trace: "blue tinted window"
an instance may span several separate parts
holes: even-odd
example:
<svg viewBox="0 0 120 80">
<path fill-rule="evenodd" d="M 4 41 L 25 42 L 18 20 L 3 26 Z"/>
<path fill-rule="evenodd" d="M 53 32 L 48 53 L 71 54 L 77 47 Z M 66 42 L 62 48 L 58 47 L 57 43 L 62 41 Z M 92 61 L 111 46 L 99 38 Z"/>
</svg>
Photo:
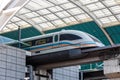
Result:
<svg viewBox="0 0 120 80">
<path fill-rule="evenodd" d="M 83 39 L 81 37 L 73 34 L 61 34 L 60 36 L 60 40 L 72 40 Z"/>
</svg>

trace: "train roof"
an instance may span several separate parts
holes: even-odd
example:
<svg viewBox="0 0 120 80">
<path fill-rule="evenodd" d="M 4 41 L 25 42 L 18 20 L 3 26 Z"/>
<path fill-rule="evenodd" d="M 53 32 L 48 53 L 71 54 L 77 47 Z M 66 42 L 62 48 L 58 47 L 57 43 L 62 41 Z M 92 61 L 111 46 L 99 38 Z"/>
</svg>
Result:
<svg viewBox="0 0 120 80">
<path fill-rule="evenodd" d="M 77 30 L 62 30 L 57 32 L 46 34 L 41 35 L 28 38 L 22 39 L 20 42 L 22 41 L 27 41 L 36 39 L 41 38 L 43 38 L 55 35 L 56 34 L 62 34 L 67 33 L 74 34 L 78 33 L 82 34 L 86 34 L 86 32 L 81 31 Z M 8 42 L 8 44 L 11 43 L 19 42 L 18 40 L 13 40 L 15 41 Z M 88 34 L 89 33 L 87 33 L 87 34 Z"/>
<path fill-rule="evenodd" d="M 86 32 L 75 30 L 62 30 L 57 32 L 46 34 L 41 35 L 28 38 L 22 39 L 22 41 L 33 40 L 34 39 L 43 38 L 55 35 L 56 34 L 68 33 L 72 34 L 77 33 L 78 33 L 78 32 L 82 34 L 86 33 Z M 71 33 L 71 32 L 72 32 L 73 33 Z"/>
</svg>

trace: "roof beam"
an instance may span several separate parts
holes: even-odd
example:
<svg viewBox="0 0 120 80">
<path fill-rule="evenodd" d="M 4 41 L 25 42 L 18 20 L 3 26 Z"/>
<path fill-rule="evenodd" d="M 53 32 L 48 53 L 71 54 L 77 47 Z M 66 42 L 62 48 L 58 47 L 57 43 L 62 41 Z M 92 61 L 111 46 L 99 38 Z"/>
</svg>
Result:
<svg viewBox="0 0 120 80">
<path fill-rule="evenodd" d="M 2 0 L 0 6 L 0 12 L 2 12 L 5 8 L 11 1 L 12 0 Z"/>
<path fill-rule="evenodd" d="M 40 26 L 36 24 L 30 19 L 28 19 L 24 16 L 19 16 L 17 13 L 16 16 L 17 17 L 26 22 L 32 25 L 33 26 L 39 31 L 43 34 L 44 34 L 44 33 Z"/>
<path fill-rule="evenodd" d="M 7 10 L 3 11 L 1 15 L 0 16 L 0 31 L 3 29 L 8 22 L 15 14 L 20 8 L 21 7 L 17 7 Z"/>
<path fill-rule="evenodd" d="M 75 16 L 81 15 L 86 13 L 82 13 L 80 14 L 72 15 Z M 67 17 L 60 18 L 63 19 L 68 18 L 72 16 L 65 16 Z M 42 22 L 37 23 L 40 24 L 48 22 L 49 21 L 46 21 Z M 38 16 L 30 18 L 27 19 L 37 18 Z M 52 21 L 59 20 L 59 19 L 52 19 L 54 20 L 50 20 Z"/>
<path fill-rule="evenodd" d="M 21 9 L 25 4 L 27 4 L 30 0 L 24 0 L 21 3 L 19 2 L 20 0 L 14 0 L 13 3 L 11 2 L 11 4 L 7 5 L 6 9 L 2 11 L 1 15 L 0 15 L 0 31 L 2 31 L 3 28 L 4 28 L 5 26 L 9 21 L 19 11 L 19 9 Z M 12 4 L 14 4 L 14 6 L 11 6 Z M 15 3 L 16 2 L 16 3 Z M 11 7 L 10 6 L 11 6 Z"/>
</svg>

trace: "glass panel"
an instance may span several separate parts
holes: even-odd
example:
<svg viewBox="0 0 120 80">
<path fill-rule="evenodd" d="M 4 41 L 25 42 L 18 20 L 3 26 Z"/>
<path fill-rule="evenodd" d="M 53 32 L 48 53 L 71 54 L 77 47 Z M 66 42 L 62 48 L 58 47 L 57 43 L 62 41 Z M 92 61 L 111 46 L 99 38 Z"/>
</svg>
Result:
<svg viewBox="0 0 120 80">
<path fill-rule="evenodd" d="M 12 29 L 14 29 L 18 28 L 18 26 L 12 23 L 12 24 L 5 25 L 8 27 Z"/>
<path fill-rule="evenodd" d="M 84 10 L 88 9 L 90 14 L 94 17 L 92 18 L 96 17 L 93 20 L 99 21 L 101 26 L 107 26 L 103 24 L 111 24 L 115 22 L 119 23 L 116 18 L 117 16 L 120 21 L 120 15 L 119 17 L 120 9 L 120 5 L 119 7 L 120 1 L 118 0 L 85 0 L 70 0 L 72 1 L 66 0 L 32 0 L 27 4 L 17 13 L 18 15 L 17 15 L 10 20 L 12 21 L 7 23 L 11 24 L 12 23 L 19 25 L 23 27 L 27 27 L 29 25 L 30 27 L 30 24 L 25 22 L 33 21 L 33 26 L 35 22 L 35 25 L 40 26 L 40 29 L 46 30 L 53 29 L 53 28 L 67 26 L 72 25 L 83 22 L 91 21 L 92 19 L 89 15 L 87 15 L 88 13 L 85 13 L 81 8 L 79 5 L 80 5 L 82 5 Z M 6 30 L 9 30 L 12 28 L 9 26 L 8 25 Z M 78 5 L 77 7 L 74 3 L 71 2 L 71 1 L 76 2 Z M 29 19 L 28 21 L 24 22 L 24 19 L 26 20 L 25 18 Z M 18 17 L 17 17 L 19 14 L 20 18 Z M 110 9 L 111 11 L 108 10 Z M 10 29 L 9 29 L 7 28 L 11 28 Z M 103 4 L 104 2 L 104 6 Z M 112 14 L 111 12 L 112 10 Z M 23 22 L 21 22 L 22 20 Z"/>
<path fill-rule="evenodd" d="M 102 3 L 98 2 L 98 3 L 91 4 L 86 6 L 88 9 L 92 11 L 95 10 L 103 8 L 105 8 L 105 7 Z"/>
<path fill-rule="evenodd" d="M 42 19 L 42 22 L 47 21 L 44 17 L 39 17 L 41 21 Z"/>
<path fill-rule="evenodd" d="M 80 14 L 84 12 L 78 8 L 74 8 L 69 10 L 68 11 L 73 15 Z"/>
<path fill-rule="evenodd" d="M 103 2 L 108 6 L 112 6 L 117 4 L 116 1 L 118 0 L 104 0 Z"/>
<path fill-rule="evenodd" d="M 98 18 L 106 16 L 102 11 L 103 10 L 100 10 L 92 12 L 96 15 L 95 16 L 99 17 Z"/>
<path fill-rule="evenodd" d="M 61 18 L 70 16 L 70 14 L 65 11 L 60 12 L 56 13 L 60 18 L 61 16 Z"/>
<path fill-rule="evenodd" d="M 32 12 L 24 15 L 28 18 L 32 18 L 40 15 L 36 14 L 38 13 Z"/>
<path fill-rule="evenodd" d="M 60 25 L 65 24 L 63 21 L 59 20 L 56 20 L 52 22 L 56 25 Z"/>
<path fill-rule="evenodd" d="M 68 18 L 64 18 L 63 20 L 67 23 L 70 23 L 72 21 Z"/>
<path fill-rule="evenodd" d="M 39 18 L 33 18 L 32 20 L 36 23 L 39 23 L 44 22 Z"/>
<path fill-rule="evenodd" d="M 70 8 L 77 7 L 75 5 L 71 3 L 69 3 L 61 5 L 64 9 L 69 9 Z"/>
<path fill-rule="evenodd" d="M 120 20 L 120 14 L 116 16 L 118 17 L 117 18 Z"/>
<path fill-rule="evenodd" d="M 22 19 L 16 18 L 18 17 L 14 17 L 10 20 L 13 22 L 20 21 Z"/>
<path fill-rule="evenodd" d="M 37 18 L 32 18 L 32 22 L 33 21 L 38 24 L 43 23 L 48 21 L 44 18 L 42 17 L 35 17 Z"/>
<path fill-rule="evenodd" d="M 120 6 L 115 6 L 110 8 L 112 12 L 116 14 L 120 13 Z"/>
<path fill-rule="evenodd" d="M 99 20 L 103 23 L 110 23 L 111 21 L 107 18 L 102 18 Z"/>
<path fill-rule="evenodd" d="M 43 28 L 48 28 L 49 26 L 45 23 L 41 23 L 43 24 L 38 24 Z"/>
<path fill-rule="evenodd" d="M 77 20 L 73 17 L 69 17 L 69 18 L 72 22 L 71 23 L 76 21 Z"/>
<path fill-rule="evenodd" d="M 29 1 L 31 2 L 28 3 L 29 9 L 36 10 L 40 9 L 40 4 L 39 6 L 38 2 Z"/>
<path fill-rule="evenodd" d="M 23 14 L 28 13 L 31 11 L 25 8 L 22 8 L 19 12 L 19 14 Z"/>
<path fill-rule="evenodd" d="M 51 12 L 46 9 L 43 9 L 36 12 L 40 13 L 39 14 L 43 15 L 51 13 Z"/>
<path fill-rule="evenodd" d="M 62 10 L 64 10 L 58 6 L 55 6 L 47 9 L 51 10 L 49 11 L 56 12 Z"/>
<path fill-rule="evenodd" d="M 48 22 L 46 23 L 39 24 L 40 26 L 43 30 L 43 31 L 51 29 L 54 29 L 55 27 L 52 23 Z"/>
<path fill-rule="evenodd" d="M 106 7 L 101 3 L 99 2 L 97 3 L 96 4 L 96 5 L 99 9 L 104 8 Z"/>
<path fill-rule="evenodd" d="M 30 1 L 31 3 L 28 4 L 28 5 L 33 5 L 33 7 L 31 9 L 36 9 L 34 8 L 34 5 L 39 5 L 40 7 L 38 7 L 39 9 L 47 8 L 47 7 L 53 6 L 53 4 L 51 4 L 51 3 L 45 0 L 43 0 L 41 1 L 41 0 L 32 0 L 32 1 Z M 33 5 L 33 1 L 35 4 Z"/>
<path fill-rule="evenodd" d="M 4 32 L 8 32 L 12 30 L 8 29 L 10 28 L 4 27 L 2 31 Z"/>
<path fill-rule="evenodd" d="M 60 4 L 67 3 L 69 1 L 67 0 L 49 0 L 52 2 L 56 4 Z"/>
<path fill-rule="evenodd" d="M 111 21 L 112 22 L 118 21 L 117 20 L 114 16 L 110 16 L 109 18 Z"/>
<path fill-rule="evenodd" d="M 111 13 L 108 9 L 104 9 L 101 11 L 103 11 L 105 15 L 113 15 Z"/>
<path fill-rule="evenodd" d="M 57 16 L 53 14 L 48 14 L 50 15 L 46 15 L 45 17 L 50 20 L 54 20 L 59 18 Z"/>
<path fill-rule="evenodd" d="M 76 35 L 70 34 L 60 34 L 60 41 L 65 40 L 71 40 L 82 39 L 82 38 Z"/>
<path fill-rule="evenodd" d="M 24 21 L 19 21 L 21 22 L 16 22 L 16 24 L 17 24 L 21 27 L 27 27 L 31 25 L 29 24 Z"/>
<path fill-rule="evenodd" d="M 78 15 L 77 17 L 82 20 L 82 19 L 86 19 L 87 18 L 85 14 L 80 14 L 82 15 Z"/>
</svg>

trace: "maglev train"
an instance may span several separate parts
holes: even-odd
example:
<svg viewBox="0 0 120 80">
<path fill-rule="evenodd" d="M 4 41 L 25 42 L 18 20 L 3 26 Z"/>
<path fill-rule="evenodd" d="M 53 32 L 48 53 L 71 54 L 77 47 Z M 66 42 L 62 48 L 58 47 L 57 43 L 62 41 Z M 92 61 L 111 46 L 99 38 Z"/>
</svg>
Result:
<svg viewBox="0 0 120 80">
<path fill-rule="evenodd" d="M 83 49 L 97 47 L 101 47 L 105 45 L 103 44 L 102 44 L 100 40 L 99 40 L 95 37 L 85 32 L 74 30 L 61 30 L 61 31 L 48 34 L 46 34 L 42 35 L 29 38 L 23 39 L 21 41 L 28 45 L 30 45 L 25 48 L 26 47 L 22 47 L 26 50 L 30 50 L 29 51 L 42 54 L 47 53 L 57 52 L 60 51 L 73 49 L 78 48 Z"/>
</svg>

